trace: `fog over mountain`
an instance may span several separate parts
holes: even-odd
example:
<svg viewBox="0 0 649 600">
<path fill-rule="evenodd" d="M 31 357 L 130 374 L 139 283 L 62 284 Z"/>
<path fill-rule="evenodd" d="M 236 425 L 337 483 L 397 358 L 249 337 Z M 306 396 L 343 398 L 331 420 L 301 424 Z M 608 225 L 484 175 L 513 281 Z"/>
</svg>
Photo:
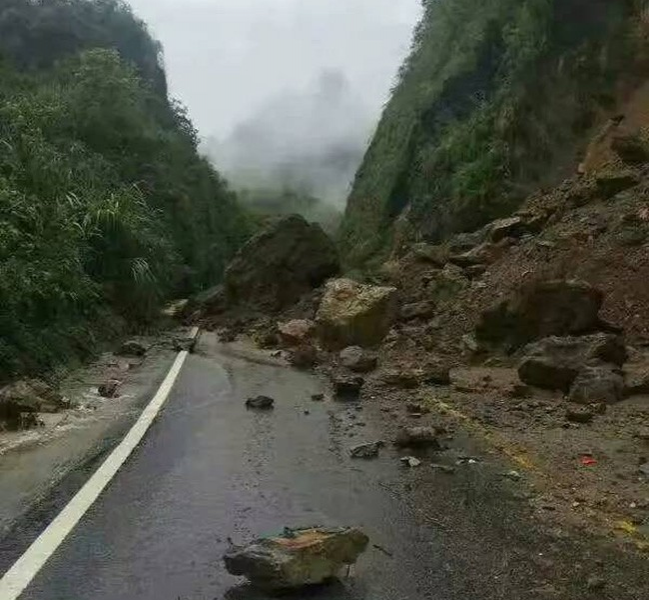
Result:
<svg viewBox="0 0 649 600">
<path fill-rule="evenodd" d="M 397 70 L 409 50 L 413 28 L 421 13 L 421 0 L 129 0 L 137 13 L 147 21 L 153 34 L 162 42 L 171 94 L 185 104 L 204 141 L 203 149 L 236 186 L 298 186 L 342 206 L 346 191 L 389 93 Z"/>
<path fill-rule="evenodd" d="M 213 138 L 205 144 L 205 149 L 219 167 L 237 187 L 268 189 L 288 188 L 305 192 L 336 205 L 341 205 L 344 201 L 349 184 L 362 157 L 374 124 L 374 117 L 362 99 L 355 94 L 343 72 L 336 70 L 322 71 L 309 88 L 297 91 L 289 90 L 267 100 L 259 110 L 235 127 L 231 135 L 220 143 Z"/>
</svg>

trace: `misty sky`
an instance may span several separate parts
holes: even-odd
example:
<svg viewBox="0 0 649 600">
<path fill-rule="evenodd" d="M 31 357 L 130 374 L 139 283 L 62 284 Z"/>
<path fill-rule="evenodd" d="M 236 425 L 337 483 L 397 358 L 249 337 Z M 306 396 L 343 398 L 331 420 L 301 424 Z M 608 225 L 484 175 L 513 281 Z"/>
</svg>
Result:
<svg viewBox="0 0 649 600">
<path fill-rule="evenodd" d="M 202 136 L 213 136 L 223 140 L 239 124 L 262 109 L 271 100 L 288 92 L 304 90 L 315 83 L 324 70 L 340 70 L 347 78 L 355 95 L 361 98 L 372 119 L 377 119 L 397 70 L 409 47 L 412 29 L 420 13 L 420 0 L 129 0 L 135 12 L 149 24 L 153 34 L 165 46 L 165 60 L 172 94 L 186 104 Z"/>
</svg>

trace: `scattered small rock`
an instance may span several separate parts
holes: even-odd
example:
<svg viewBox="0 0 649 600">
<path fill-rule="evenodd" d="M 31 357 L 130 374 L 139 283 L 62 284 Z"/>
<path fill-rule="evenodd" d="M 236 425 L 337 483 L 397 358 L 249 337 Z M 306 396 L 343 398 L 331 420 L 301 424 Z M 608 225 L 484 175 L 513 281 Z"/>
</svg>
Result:
<svg viewBox="0 0 649 600">
<path fill-rule="evenodd" d="M 595 418 L 595 413 L 591 406 L 569 406 L 566 411 L 566 419 L 571 422 L 575 423 L 586 424 L 591 422 Z"/>
<path fill-rule="evenodd" d="M 420 403 L 409 402 L 411 403 L 407 403 L 406 408 L 407 412 L 411 414 L 416 414 L 421 415 L 431 413 L 430 408 Z"/>
<path fill-rule="evenodd" d="M 502 473 L 501 476 L 506 479 L 517 482 L 522 480 L 523 479 L 523 475 L 519 472 L 515 470 L 510 470 L 510 471 Z"/>
<path fill-rule="evenodd" d="M 481 349 L 479 344 L 475 336 L 471 334 L 466 334 L 462 336 L 462 345 L 465 350 L 471 353 L 478 353 Z"/>
<path fill-rule="evenodd" d="M 141 343 L 135 340 L 128 340 L 123 343 L 118 350 L 118 354 L 122 356 L 133 357 L 141 357 L 145 355 L 148 349 Z"/>
<path fill-rule="evenodd" d="M 404 389 L 412 389 L 419 386 L 424 373 L 421 369 L 413 368 L 406 366 L 401 366 L 395 368 L 386 370 L 381 377 L 383 383 L 387 385 L 393 386 Z"/>
<path fill-rule="evenodd" d="M 406 457 L 402 457 L 400 460 L 403 464 L 411 468 L 415 468 L 421 466 L 422 462 L 418 459 L 414 457 L 410 456 Z"/>
<path fill-rule="evenodd" d="M 325 395 L 322 393 L 311 394 L 311 400 L 315 402 L 321 402 L 325 400 Z"/>
<path fill-rule="evenodd" d="M 438 449 L 440 448 L 436 430 L 432 427 L 408 427 L 399 432 L 395 440 L 395 445 L 399 447 L 426 447 Z"/>
<path fill-rule="evenodd" d="M 237 333 L 234 329 L 228 328 L 222 328 L 217 332 L 218 338 L 221 343 L 231 343 L 237 340 Z"/>
<path fill-rule="evenodd" d="M 308 320 L 301 320 L 297 319 L 286 322 L 277 324 L 277 328 L 282 345 L 287 348 L 290 348 L 307 344 L 315 329 L 315 323 Z"/>
<path fill-rule="evenodd" d="M 342 373 L 339 373 L 333 376 L 333 384 L 335 393 L 338 398 L 345 399 L 357 399 L 360 395 L 363 386 L 365 382 L 363 377 L 356 375 L 350 375 Z"/>
<path fill-rule="evenodd" d="M 420 319 L 426 319 L 433 316 L 437 307 L 434 302 L 427 300 L 408 304 L 401 307 L 400 314 L 400 319 L 404 321 L 408 321 Z"/>
<path fill-rule="evenodd" d="M 531 397 L 532 393 L 531 387 L 523 383 L 513 383 L 507 390 L 507 394 L 510 398 L 521 399 L 526 399 Z"/>
<path fill-rule="evenodd" d="M 605 587 L 607 582 L 603 577 L 599 576 L 591 576 L 587 582 L 587 589 L 590 591 L 597 591 L 601 590 Z"/>
<path fill-rule="evenodd" d="M 172 344 L 174 351 L 178 352 L 185 351 L 193 354 L 196 344 L 196 339 L 188 337 L 178 337 L 173 339 Z"/>
<path fill-rule="evenodd" d="M 435 364 L 427 364 L 422 370 L 422 379 L 425 384 L 430 385 L 437 385 L 446 386 L 450 385 L 451 381 L 450 369 L 449 365 L 441 363 L 437 363 Z"/>
<path fill-rule="evenodd" d="M 455 474 L 456 470 L 453 466 L 436 463 L 432 463 L 431 466 L 433 469 L 438 470 L 446 474 L 450 475 Z"/>
<path fill-rule="evenodd" d="M 117 391 L 121 381 L 115 380 L 109 380 L 98 386 L 98 391 L 99 395 L 105 398 L 113 398 L 117 395 Z"/>
<path fill-rule="evenodd" d="M 261 395 L 256 397 L 250 398 L 245 402 L 247 409 L 265 410 L 269 410 L 274 408 L 275 399 L 262 395 Z"/>
<path fill-rule="evenodd" d="M 365 459 L 370 459 L 375 458 L 379 456 L 380 450 L 384 445 L 384 441 L 375 441 L 377 442 L 364 443 L 353 447 L 350 451 L 350 455 L 352 458 Z"/>
<path fill-rule="evenodd" d="M 318 353 L 316 347 L 310 344 L 303 344 L 293 349 L 289 355 L 289 361 L 292 366 L 301 369 L 309 369 L 315 366 L 318 361 Z"/>
<path fill-rule="evenodd" d="M 341 365 L 355 372 L 362 373 L 366 373 L 376 368 L 377 362 L 377 356 L 375 352 L 365 350 L 359 346 L 350 346 L 341 351 L 339 355 L 339 360 Z"/>
</svg>

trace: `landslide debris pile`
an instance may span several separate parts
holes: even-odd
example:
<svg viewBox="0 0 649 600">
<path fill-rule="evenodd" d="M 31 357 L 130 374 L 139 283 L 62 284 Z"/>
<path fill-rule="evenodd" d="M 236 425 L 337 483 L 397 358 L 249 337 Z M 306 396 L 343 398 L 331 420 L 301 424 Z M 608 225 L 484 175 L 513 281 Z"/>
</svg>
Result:
<svg viewBox="0 0 649 600">
<path fill-rule="evenodd" d="M 504 434 L 514 444 L 529 447 L 552 465 L 556 486 L 578 486 L 591 500 L 571 500 L 596 512 L 604 507 L 622 518 L 641 520 L 649 505 L 638 500 L 647 481 L 646 423 L 649 416 L 649 312 L 649 163 L 641 161 L 638 151 L 628 163 L 628 152 L 614 142 L 622 131 L 635 130 L 634 139 L 645 140 L 644 130 L 628 116 L 605 127 L 606 146 L 597 135 L 581 170 L 554 189 L 534 192 L 516 212 L 472 231 L 453 235 L 439 244 L 417 241 L 402 244 L 378 270 L 365 279 L 335 278 L 304 286 L 300 299 L 269 315 L 244 305 L 221 305 L 215 313 L 208 310 L 201 317 L 205 325 L 216 328 L 225 342 L 247 333 L 260 347 L 300 368 L 316 368 L 329 376 L 334 397 L 343 401 L 380 402 L 388 417 L 402 425 L 416 418 L 425 426 L 440 424 L 436 401 Z M 583 470 L 580 454 L 585 448 L 598 458 L 588 457 L 587 465 L 598 465 L 590 473 Z M 608 159 L 595 167 L 593 148 Z"/>
</svg>

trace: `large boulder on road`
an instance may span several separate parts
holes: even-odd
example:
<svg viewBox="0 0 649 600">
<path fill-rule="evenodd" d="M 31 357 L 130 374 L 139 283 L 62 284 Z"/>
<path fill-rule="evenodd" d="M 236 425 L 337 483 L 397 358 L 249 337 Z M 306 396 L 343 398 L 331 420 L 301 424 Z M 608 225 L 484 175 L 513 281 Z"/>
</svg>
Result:
<svg viewBox="0 0 649 600">
<path fill-rule="evenodd" d="M 302 294 L 321 285 L 324 281 L 339 272 L 339 261 L 335 246 L 319 225 L 307 222 L 302 216 L 292 215 L 276 221 L 245 244 L 226 269 L 224 285 L 227 302 L 231 305 L 242 305 L 262 311 L 277 311 L 296 302 Z"/>
<path fill-rule="evenodd" d="M 336 577 L 345 566 L 354 564 L 367 547 L 370 539 L 359 529 L 355 528 L 307 528 L 309 529 L 287 530 L 281 536 L 258 539 L 249 546 L 234 548 L 223 556 L 227 571 L 233 575 L 246 577 L 253 585 L 263 590 L 274 592 L 295 590 L 307 586 L 324 583 Z"/>
<path fill-rule="evenodd" d="M 512 351 L 534 340 L 552 336 L 577 335 L 591 333 L 602 329 L 603 325 L 598 315 L 603 301 L 603 293 L 586 282 L 570 280 L 553 280 L 538 282 L 525 286 L 508 298 L 482 314 L 476 329 L 476 336 L 479 341 Z"/>
<path fill-rule="evenodd" d="M 568 392 L 576 378 L 585 367 L 606 364 L 620 366 L 627 360 L 626 348 L 621 337 L 611 334 L 598 333 L 593 335 L 577 337 L 550 337 L 528 346 L 524 352 L 524 357 L 518 369 L 519 377 L 524 383 L 541 388 Z"/>
<path fill-rule="evenodd" d="M 381 287 L 361 284 L 349 279 L 336 279 L 327 283 L 324 295 L 316 316 L 316 320 L 318 335 L 324 347 L 330 350 L 339 350 L 349 346 L 371 347 L 380 344 L 387 334 L 395 317 L 397 306 L 397 289 L 392 287 Z"/>
</svg>

